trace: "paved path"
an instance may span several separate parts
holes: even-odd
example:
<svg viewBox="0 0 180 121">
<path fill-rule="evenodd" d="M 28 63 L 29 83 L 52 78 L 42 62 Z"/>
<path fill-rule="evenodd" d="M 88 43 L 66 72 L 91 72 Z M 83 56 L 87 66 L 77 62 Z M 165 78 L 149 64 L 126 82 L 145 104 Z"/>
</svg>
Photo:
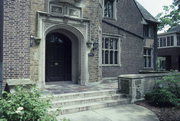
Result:
<svg viewBox="0 0 180 121">
<path fill-rule="evenodd" d="M 154 113 L 147 109 L 143 107 L 134 104 L 131 104 L 127 105 L 121 105 L 114 107 L 107 108 L 95 110 L 90 111 L 82 112 L 71 114 L 62 115 L 61 118 L 64 117 L 68 119 L 70 119 L 70 121 L 159 121 L 157 117 Z M 60 117 L 59 118 L 60 120 Z"/>
</svg>

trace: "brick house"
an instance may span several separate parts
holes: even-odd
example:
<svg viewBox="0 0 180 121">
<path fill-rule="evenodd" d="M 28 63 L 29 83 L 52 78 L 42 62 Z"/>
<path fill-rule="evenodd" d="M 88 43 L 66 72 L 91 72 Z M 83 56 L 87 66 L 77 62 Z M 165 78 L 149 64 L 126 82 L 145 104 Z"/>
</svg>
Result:
<svg viewBox="0 0 180 121">
<path fill-rule="evenodd" d="M 36 82 L 38 85 L 43 86 L 48 82 L 59 81 L 72 81 L 79 84 L 84 85 L 90 82 L 93 82 L 108 78 L 114 78 L 121 74 L 139 73 L 140 70 L 154 70 L 155 68 L 156 57 L 157 27 L 158 22 L 137 2 L 134 0 L 22 0 L 4 0 L 4 4 L 1 2 L 1 6 L 4 5 L 4 11 L 0 14 L 4 13 L 3 21 L 4 28 L 0 29 L 3 34 L 0 34 L 2 51 L 3 48 L 3 55 L 0 55 L 2 60 L 0 60 L 3 64 L 2 69 L 3 69 L 2 80 L 4 86 L 7 79 L 30 79 Z"/>
<path fill-rule="evenodd" d="M 168 32 L 164 33 L 158 34 L 158 49 L 159 65 L 161 70 L 168 70 L 166 71 L 175 70 L 179 70 L 180 72 L 180 25 L 178 25 L 174 27 L 169 30 Z"/>
</svg>

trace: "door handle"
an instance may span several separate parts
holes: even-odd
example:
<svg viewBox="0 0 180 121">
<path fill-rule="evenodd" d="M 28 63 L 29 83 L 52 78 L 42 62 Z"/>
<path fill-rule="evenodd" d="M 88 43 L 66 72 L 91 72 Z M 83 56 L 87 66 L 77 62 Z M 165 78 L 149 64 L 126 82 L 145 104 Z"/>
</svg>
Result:
<svg viewBox="0 0 180 121">
<path fill-rule="evenodd" d="M 53 64 L 56 66 L 58 66 L 60 64 L 56 62 L 56 63 Z"/>
</svg>

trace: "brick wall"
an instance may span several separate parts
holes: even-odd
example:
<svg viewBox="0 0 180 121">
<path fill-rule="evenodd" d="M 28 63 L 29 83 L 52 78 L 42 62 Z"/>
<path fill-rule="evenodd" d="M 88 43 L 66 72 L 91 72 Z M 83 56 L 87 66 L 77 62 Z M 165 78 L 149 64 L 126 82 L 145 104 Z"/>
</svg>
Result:
<svg viewBox="0 0 180 121">
<path fill-rule="evenodd" d="M 3 46 L 3 78 L 4 80 L 9 79 L 16 79 L 29 78 L 30 72 L 30 58 L 29 54 L 30 36 L 30 10 L 30 0 L 5 0 L 4 3 L 4 21 Z"/>
</svg>

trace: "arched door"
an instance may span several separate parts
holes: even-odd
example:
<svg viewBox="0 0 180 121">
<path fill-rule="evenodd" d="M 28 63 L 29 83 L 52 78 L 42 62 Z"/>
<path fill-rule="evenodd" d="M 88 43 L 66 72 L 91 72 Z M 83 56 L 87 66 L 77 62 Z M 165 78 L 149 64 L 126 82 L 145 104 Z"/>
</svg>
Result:
<svg viewBox="0 0 180 121">
<path fill-rule="evenodd" d="M 72 63 L 71 65 L 72 57 L 72 46 L 71 41 L 69 38 L 62 34 L 58 33 L 51 33 L 46 36 L 46 82 L 59 81 L 71 81 L 72 69 Z"/>
</svg>

